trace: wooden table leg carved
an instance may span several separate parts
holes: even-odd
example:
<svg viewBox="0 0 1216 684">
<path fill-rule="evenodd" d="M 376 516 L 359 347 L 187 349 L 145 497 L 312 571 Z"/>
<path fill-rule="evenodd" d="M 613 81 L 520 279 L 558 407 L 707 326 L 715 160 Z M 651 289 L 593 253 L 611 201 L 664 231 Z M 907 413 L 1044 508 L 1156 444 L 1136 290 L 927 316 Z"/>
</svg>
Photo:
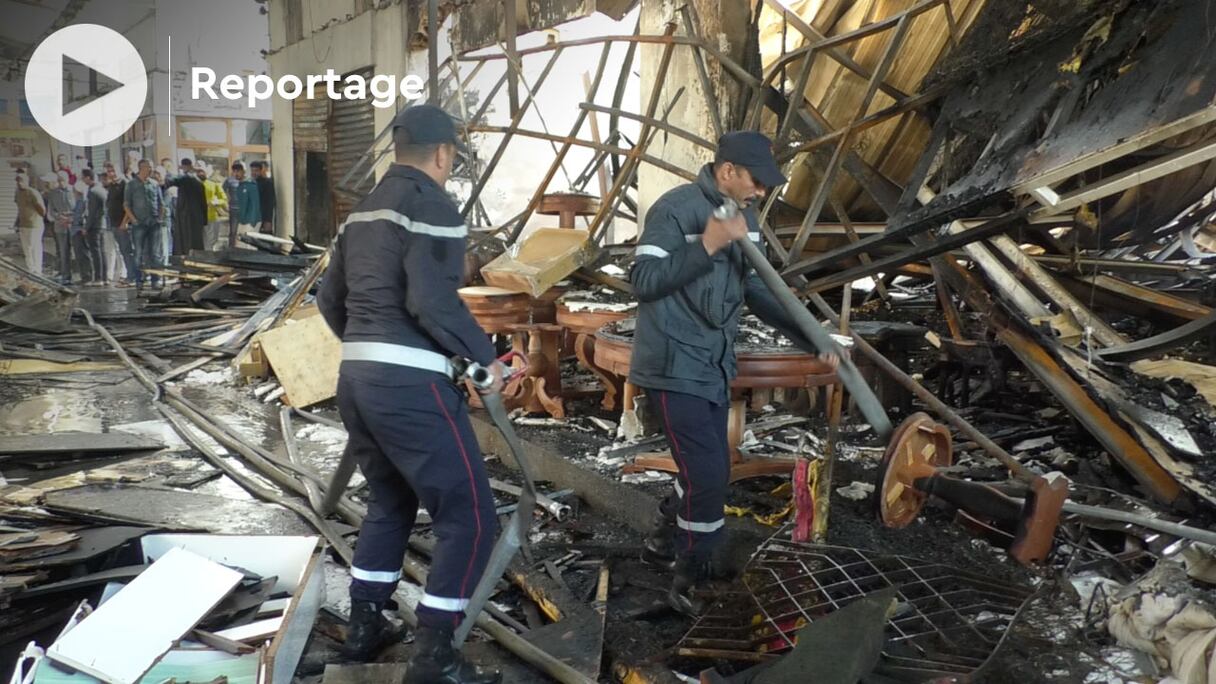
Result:
<svg viewBox="0 0 1216 684">
<path fill-rule="evenodd" d="M 795 351 L 768 350 L 760 352 L 742 352 L 737 355 L 739 372 L 731 387 L 733 392 L 741 394 L 746 389 L 806 387 L 811 388 L 825 387 L 828 392 L 839 391 L 838 379 L 832 369 L 811 355 Z M 735 397 L 731 402 L 728 418 L 728 441 L 731 463 L 730 482 L 764 475 L 789 474 L 796 461 L 792 459 L 768 458 L 747 459 L 739 450 L 746 422 L 746 401 Z M 631 349 L 631 339 L 601 330 L 595 348 L 595 364 L 611 374 L 627 378 Z M 622 470 L 627 473 L 655 470 L 674 473 L 679 471 L 669 453 L 640 455 Z M 623 410 L 632 409 L 639 389 L 626 381 L 623 386 Z"/>
</svg>

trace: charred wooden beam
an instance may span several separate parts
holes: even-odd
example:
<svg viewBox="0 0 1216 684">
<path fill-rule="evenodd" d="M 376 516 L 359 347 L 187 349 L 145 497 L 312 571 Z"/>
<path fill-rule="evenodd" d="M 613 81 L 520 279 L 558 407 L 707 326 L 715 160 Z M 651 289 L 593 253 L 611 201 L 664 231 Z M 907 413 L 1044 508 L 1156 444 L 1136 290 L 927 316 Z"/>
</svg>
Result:
<svg viewBox="0 0 1216 684">
<path fill-rule="evenodd" d="M 518 238 L 532 214 L 539 205 L 550 183 L 573 145 L 582 127 L 587 115 L 587 109 L 580 109 L 570 133 L 564 141 L 553 162 L 540 182 L 508 238 L 508 243 L 514 243 Z M 589 100 L 598 89 L 603 76 L 612 45 L 611 43 L 605 43 L 596 70 L 593 82 L 589 87 Z"/>
<path fill-rule="evenodd" d="M 883 55 L 869 82 L 856 114 L 844 129 L 844 133 L 839 141 L 807 210 L 802 226 L 791 247 L 791 254 L 801 254 L 809 237 L 810 229 L 819 218 L 820 214 L 833 187 L 839 166 L 847 150 L 855 124 L 863 118 L 877 91 L 878 84 L 887 74 L 905 40 L 913 15 L 906 13 L 896 22 L 894 32 L 888 42 Z M 793 260 L 787 256 L 786 267 Z"/>
</svg>

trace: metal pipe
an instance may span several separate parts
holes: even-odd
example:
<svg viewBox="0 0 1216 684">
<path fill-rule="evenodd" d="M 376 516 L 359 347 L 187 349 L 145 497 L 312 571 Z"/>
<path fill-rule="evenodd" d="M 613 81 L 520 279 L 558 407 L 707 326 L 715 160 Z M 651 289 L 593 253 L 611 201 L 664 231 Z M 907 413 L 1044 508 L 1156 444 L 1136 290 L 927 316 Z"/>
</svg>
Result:
<svg viewBox="0 0 1216 684">
<path fill-rule="evenodd" d="M 291 421 L 291 409 L 283 405 L 280 409 L 280 425 L 289 462 L 302 467 L 306 466 L 298 452 Z M 322 493 L 320 488 L 314 481 L 303 479 L 302 483 L 305 489 L 308 501 L 314 510 L 319 510 L 322 500 Z"/>
<path fill-rule="evenodd" d="M 304 410 L 297 407 L 292 407 L 292 411 L 297 415 L 309 421 L 337 429 L 345 431 L 344 423 L 342 423 L 309 411 Z"/>
<path fill-rule="evenodd" d="M 560 522 L 567 520 L 572 512 L 571 507 L 555 500 L 538 492 L 536 496 L 536 505 L 547 512 Z M 521 487 L 492 478 L 488 481 L 492 489 L 519 497 L 523 491 Z"/>
<path fill-rule="evenodd" d="M 738 240 L 744 253 L 763 281 L 794 321 L 800 332 L 810 340 L 820 351 L 837 353 L 841 360 L 836 374 L 852 394 L 860 410 L 879 436 L 885 439 L 891 434 L 893 427 L 889 418 L 877 398 L 853 363 L 819 322 L 795 296 L 756 245 L 749 240 Z"/>
<path fill-rule="evenodd" d="M 534 89 L 530 89 L 526 98 L 520 107 L 511 109 L 512 118 L 502 139 L 499 143 L 486 167 L 474 185 L 462 210 L 462 217 L 467 218 L 488 182 L 505 152 L 507 146 L 519 127 L 525 113 L 534 100 L 535 92 L 540 90 L 562 52 L 560 48 L 553 52 L 538 78 Z M 508 65 L 508 74 L 514 74 L 515 64 L 511 61 Z"/>
<path fill-rule="evenodd" d="M 700 51 L 699 46 L 694 46 L 691 51 L 700 83 L 710 115 L 710 119 L 716 139 L 721 137 L 725 130 L 723 126 L 717 100 L 703 56 Z M 688 36 L 704 39 L 694 25 L 689 5 L 685 5 L 678 10 L 682 18 L 685 31 Z"/>
<path fill-rule="evenodd" d="M 854 331 L 850 331 L 855 347 L 880 369 L 926 404 L 932 410 L 973 441 L 1007 468 L 1017 479 L 1027 482 L 1033 481 L 1036 476 L 1010 454 L 977 429 L 873 347 L 859 334 Z M 834 324 L 839 324 L 839 318 L 835 312 L 819 294 L 813 293 L 809 300 Z"/>
<path fill-rule="evenodd" d="M 615 209 L 637 169 L 638 158 L 646 147 L 648 138 L 652 127 L 643 122 L 638 141 L 625 157 L 623 167 L 614 180 L 613 187 L 607 195 L 617 201 L 602 201 L 597 213 L 590 223 L 590 232 L 594 244 L 602 231 L 614 217 Z M 665 45 L 655 73 L 655 78 L 644 114 L 647 118 L 653 118 L 658 108 L 661 94 L 673 53 L 675 43 L 669 43 Z M 664 37 L 670 39 L 676 26 L 670 22 L 665 29 Z"/>
<path fill-rule="evenodd" d="M 164 388 L 147 375 L 127 354 L 105 327 L 96 323 L 88 311 L 77 309 L 90 325 L 114 350 L 136 379 L 153 393 L 153 406 L 166 418 L 179 434 L 215 466 L 256 497 L 279 504 L 297 513 L 327 538 L 341 557 L 349 564 L 353 558 L 353 552 L 340 535 L 333 531 L 327 522 L 299 503 L 287 497 L 281 497 L 255 484 L 241 473 L 232 467 L 180 423 L 180 419 L 170 413 L 162 400 Z M 300 494 L 300 482 L 268 465 L 261 474 Z M 174 407 L 189 417 L 190 407 L 179 404 Z M 205 432 L 209 432 L 199 421 L 200 415 L 190 419 Z M 177 401 L 180 397 L 171 396 L 166 400 L 171 404 Z M 211 434 L 218 440 L 220 434 Z"/>
<path fill-rule="evenodd" d="M 1164 533 L 1216 546 L 1216 531 L 1206 530 L 1123 511 L 1065 501 L 1063 510 L 1070 513 L 1102 520 L 1121 522 L 1136 525 Z"/>
<path fill-rule="evenodd" d="M 438 74 L 439 70 L 438 65 L 438 0 L 427 0 L 428 63 L 429 72 L 428 79 L 429 93 L 428 102 L 432 104 L 438 103 L 440 95 L 439 90 Z M 453 67 L 457 68 L 454 63 Z"/>
<path fill-rule="evenodd" d="M 182 419 L 161 402 L 154 402 L 155 407 L 181 436 L 187 442 L 200 452 L 213 466 L 220 470 L 250 494 L 269 503 L 280 505 L 296 513 L 326 538 L 337 554 L 350 566 L 353 562 L 353 550 L 343 537 L 334 530 L 329 522 L 292 497 L 279 495 L 259 485 L 247 475 L 231 465 L 220 455 L 212 450 L 208 444 L 195 436 L 185 425 Z"/>
</svg>

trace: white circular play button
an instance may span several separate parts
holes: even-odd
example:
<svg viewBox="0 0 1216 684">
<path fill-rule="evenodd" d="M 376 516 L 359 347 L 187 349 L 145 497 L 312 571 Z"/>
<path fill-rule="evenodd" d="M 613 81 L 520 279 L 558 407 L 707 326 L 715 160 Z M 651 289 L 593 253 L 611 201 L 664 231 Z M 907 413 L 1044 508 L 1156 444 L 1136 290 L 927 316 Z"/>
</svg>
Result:
<svg viewBox="0 0 1216 684">
<path fill-rule="evenodd" d="M 79 146 L 101 145 L 118 138 L 136 122 L 142 112 L 147 94 L 147 77 L 144 63 L 133 45 L 121 34 L 109 28 L 93 24 L 79 24 L 60 29 L 41 42 L 31 56 L 25 75 L 25 91 L 29 109 L 35 120 L 48 134 L 64 143 Z M 82 104 L 65 101 L 65 64 L 75 62 L 98 74 L 98 83 L 111 82 L 118 87 Z"/>
</svg>

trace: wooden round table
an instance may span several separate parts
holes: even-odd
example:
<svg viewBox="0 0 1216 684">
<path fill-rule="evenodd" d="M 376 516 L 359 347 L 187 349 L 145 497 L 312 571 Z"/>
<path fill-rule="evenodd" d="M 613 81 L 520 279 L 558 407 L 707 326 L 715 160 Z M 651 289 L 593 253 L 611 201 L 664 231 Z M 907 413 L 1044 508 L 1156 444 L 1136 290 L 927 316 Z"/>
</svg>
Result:
<svg viewBox="0 0 1216 684">
<path fill-rule="evenodd" d="M 515 326 L 530 323 L 532 304 L 529 295 L 491 286 L 470 286 L 458 290 L 458 294 L 468 307 L 482 329 L 491 334 L 508 334 Z"/>
<path fill-rule="evenodd" d="M 739 345 L 736 349 L 738 374 L 731 384 L 731 390 L 759 389 L 824 387 L 828 394 L 828 406 L 832 392 L 839 391 L 837 376 L 831 368 L 816 357 L 796 349 L 767 348 Z M 746 460 L 738 448 L 742 440 L 746 416 L 745 404 L 742 400 L 732 398 L 728 418 L 728 441 L 731 457 L 731 482 L 746 478 L 772 474 L 787 474 L 793 467 L 796 460 L 768 458 Z M 626 378 L 630 368 L 632 349 L 632 334 L 620 334 L 610 325 L 597 331 L 594 352 L 596 365 L 608 374 Z M 624 468 L 625 472 L 652 470 L 678 472 L 675 462 L 669 455 L 640 456 Z M 632 411 L 637 388 L 625 381 L 623 388 L 622 411 Z"/>
<path fill-rule="evenodd" d="M 538 206 L 536 213 L 543 215 L 559 215 L 559 228 L 575 228 L 577 216 L 593 216 L 598 212 L 600 205 L 599 198 L 591 195 L 579 193 L 548 193 L 543 196 Z"/>
<path fill-rule="evenodd" d="M 527 294 L 490 286 L 476 286 L 459 289 L 459 294 L 486 333 L 510 336 L 512 350 L 527 359 L 527 369 L 510 380 L 502 391 L 505 406 L 510 410 L 522 408 L 529 413 L 547 413 L 557 419 L 565 418 L 561 384 L 560 361 L 561 339 L 563 328 L 551 321 L 538 320 L 535 316 L 537 301 Z M 470 405 L 480 407 L 481 403 L 477 392 L 470 392 Z M 516 369 L 522 364 L 514 363 Z"/>
<path fill-rule="evenodd" d="M 606 373 L 595 361 L 596 333 L 604 326 L 629 317 L 633 315 L 633 308 L 624 311 L 602 308 L 596 308 L 594 304 L 583 306 L 576 302 L 557 302 L 556 322 L 575 336 L 573 344 L 574 353 L 582 366 L 594 373 L 601 381 L 604 387 L 604 394 L 601 404 L 605 410 L 614 411 L 619 407 L 618 398 L 622 393 L 623 376 Z"/>
</svg>

